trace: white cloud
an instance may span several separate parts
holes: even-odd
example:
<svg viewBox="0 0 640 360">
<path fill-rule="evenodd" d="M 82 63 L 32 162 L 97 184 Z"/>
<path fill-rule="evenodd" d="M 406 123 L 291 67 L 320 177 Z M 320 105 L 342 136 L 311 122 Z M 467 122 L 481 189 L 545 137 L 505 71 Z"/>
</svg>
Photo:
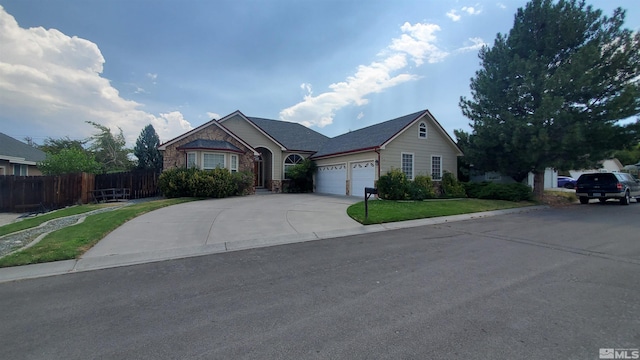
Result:
<svg viewBox="0 0 640 360">
<path fill-rule="evenodd" d="M 363 116 L 365 116 L 363 112 L 361 112 L 357 115 L 357 119 L 359 120 L 363 118 L 365 117 Z"/>
<path fill-rule="evenodd" d="M 442 61 L 450 54 L 436 46 L 437 38 L 434 34 L 441 29 L 437 24 L 419 23 L 413 25 L 407 22 L 401 26 L 402 36 L 392 39 L 389 46 L 378 54 L 382 59 L 366 65 L 359 65 L 354 75 L 347 77 L 345 81 L 340 82 L 329 85 L 329 91 L 314 96 L 310 84 L 303 83 L 299 86 L 306 92 L 303 101 L 281 111 L 279 116 L 282 120 L 301 123 L 306 126 L 313 126 L 322 127 L 332 124 L 336 111 L 351 105 L 361 106 L 368 103 L 367 95 L 381 92 L 386 89 L 408 81 L 417 80 L 418 76 L 405 71 L 409 65 L 408 57 L 417 66 L 421 66 L 424 62 L 433 63 Z"/>
<path fill-rule="evenodd" d="M 210 119 L 220 119 L 221 117 L 221 115 L 217 113 L 211 112 L 206 112 L 207 117 Z"/>
<path fill-rule="evenodd" d="M 466 7 L 462 7 L 462 11 L 465 12 L 470 15 L 477 15 L 481 13 L 482 11 L 482 9 L 480 9 L 472 7 L 468 7 L 464 6 Z"/>
<path fill-rule="evenodd" d="M 498 8 L 502 9 L 506 9 L 507 8 L 506 5 L 505 5 L 502 3 L 499 2 L 496 4 Z"/>
<path fill-rule="evenodd" d="M 56 29 L 32 28 L 21 28 L 13 17 L 0 6 L 0 43 L 2 47 L 0 54 L 0 107 L 5 115 L 10 113 L 14 123 L 21 122 L 24 127 L 44 130 L 47 136 L 81 138 L 91 135 L 96 130 L 84 121 L 94 121 L 110 128 L 115 132 L 121 127 L 129 145 L 133 144 L 143 127 L 151 122 L 161 138 L 172 138 L 192 127 L 178 111 L 157 116 L 140 110 L 141 104 L 121 97 L 118 90 L 111 86 L 110 81 L 101 76 L 105 60 L 96 44 L 88 40 L 64 34 Z M 158 74 L 146 74 L 154 81 Z M 138 88 L 139 93 L 145 89 Z"/>
<path fill-rule="evenodd" d="M 480 50 L 483 46 L 488 45 L 488 44 L 484 42 L 481 38 L 475 37 L 473 38 L 469 38 L 469 41 L 473 44 L 468 46 L 462 47 L 456 50 L 456 52 L 463 52 L 476 51 Z"/>
<path fill-rule="evenodd" d="M 453 9 L 446 13 L 446 16 L 450 18 L 452 21 L 456 22 L 460 20 L 461 18 L 461 16 L 456 13 L 458 12 L 454 9 Z"/>
<path fill-rule="evenodd" d="M 478 15 L 482 13 L 482 9 L 479 4 L 474 7 L 475 6 L 464 6 L 458 10 L 459 9 L 452 9 L 448 12 L 445 15 L 453 21 L 456 22 L 461 21 L 462 15 Z M 461 15 L 460 13 L 459 15 L 459 11 L 463 14 Z M 500 6 L 500 4 L 497 5 Z"/>
<path fill-rule="evenodd" d="M 150 79 L 154 81 L 157 79 L 158 75 L 159 74 L 147 73 L 146 76 Z"/>
</svg>

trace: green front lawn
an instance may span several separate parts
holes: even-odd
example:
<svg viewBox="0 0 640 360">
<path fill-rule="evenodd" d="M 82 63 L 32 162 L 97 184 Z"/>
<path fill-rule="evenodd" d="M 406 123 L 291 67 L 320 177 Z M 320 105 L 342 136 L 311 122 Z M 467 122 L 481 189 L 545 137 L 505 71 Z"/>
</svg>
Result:
<svg viewBox="0 0 640 360">
<path fill-rule="evenodd" d="M 88 216 L 81 224 L 66 227 L 48 234 L 39 242 L 31 247 L 6 256 L 0 259 L 0 267 L 5 267 L 74 259 L 83 254 L 108 234 L 126 222 L 145 213 L 164 207 L 189 201 L 197 200 L 197 198 L 177 198 L 151 201 L 127 206 L 111 211 Z"/>
<path fill-rule="evenodd" d="M 54 211 L 8 224 L 0 227 L 0 236 L 31 228 L 36 227 L 45 222 L 54 219 L 69 216 L 80 214 L 110 206 L 115 206 L 112 204 L 87 204 L 89 205 L 74 206 Z"/>
<path fill-rule="evenodd" d="M 522 207 L 536 205 L 532 202 L 514 202 L 499 200 L 469 199 L 445 199 L 441 200 L 409 201 L 371 200 L 368 203 L 368 219 L 365 219 L 365 210 L 364 201 L 351 205 L 347 210 L 348 215 L 355 220 L 365 225 L 419 219 L 455 215 L 479 212 Z"/>
</svg>

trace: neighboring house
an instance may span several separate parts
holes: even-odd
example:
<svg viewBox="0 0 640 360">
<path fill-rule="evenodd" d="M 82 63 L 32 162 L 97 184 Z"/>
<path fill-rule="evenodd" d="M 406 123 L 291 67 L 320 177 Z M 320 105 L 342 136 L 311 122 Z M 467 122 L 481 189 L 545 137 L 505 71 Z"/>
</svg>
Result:
<svg viewBox="0 0 640 360">
<path fill-rule="evenodd" d="M 474 171 L 470 177 L 470 181 L 475 182 L 490 182 L 506 184 L 517 182 L 510 176 L 504 175 L 498 172 L 488 172 Z M 552 168 L 546 168 L 544 176 L 544 189 L 556 188 L 558 179 L 558 171 Z M 534 173 L 529 172 L 526 180 L 523 180 L 523 183 L 533 188 L 534 184 Z"/>
<path fill-rule="evenodd" d="M 625 168 L 617 158 L 612 158 L 614 159 L 609 159 L 600 161 L 599 163 L 601 167 L 596 169 L 592 169 L 572 170 L 569 171 L 572 177 L 576 179 L 581 175 L 585 173 L 604 172 L 620 172 Z"/>
<path fill-rule="evenodd" d="M 28 176 L 35 176 L 42 175 L 41 171 L 37 168 L 36 164 L 41 161 L 45 160 L 46 156 L 44 152 L 40 150 L 4 134 L 0 132 L 0 176 L 5 175 Z"/>
<path fill-rule="evenodd" d="M 205 166 L 198 160 L 205 156 L 217 156 L 221 160 L 226 151 L 220 148 L 200 147 L 196 150 L 185 148 L 185 144 L 198 141 L 229 141 L 230 137 L 243 144 L 247 155 L 253 150 L 253 158 L 246 157 L 246 166 L 239 170 L 253 170 L 256 187 L 277 191 L 281 190 L 287 167 L 292 166 L 307 158 L 314 160 L 319 167 L 314 182 L 315 191 L 319 193 L 360 196 L 364 194 L 364 187 L 373 187 L 379 176 L 394 168 L 401 169 L 411 180 L 417 175 L 429 175 L 438 182 L 445 171 L 457 174 L 457 157 L 463 153 L 427 109 L 332 138 L 327 137 L 297 123 L 249 117 L 237 111 L 218 120 L 212 120 L 193 130 L 163 144 L 159 148 L 164 154 L 164 169 L 187 166 L 187 158 L 196 159 L 192 164 L 201 168 L 211 168 L 212 164 Z M 232 170 L 227 163 L 219 161 L 218 165 Z"/>
</svg>

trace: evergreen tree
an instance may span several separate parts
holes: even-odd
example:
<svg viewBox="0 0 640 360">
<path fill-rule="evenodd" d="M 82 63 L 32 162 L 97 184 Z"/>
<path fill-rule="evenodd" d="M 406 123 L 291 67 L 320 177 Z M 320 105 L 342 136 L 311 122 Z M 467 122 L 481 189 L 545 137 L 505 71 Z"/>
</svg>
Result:
<svg viewBox="0 0 640 360">
<path fill-rule="evenodd" d="M 141 132 L 136 142 L 134 149 L 134 154 L 138 159 L 137 169 L 152 169 L 160 171 L 163 165 L 162 156 L 158 148 L 160 144 L 159 136 L 157 134 L 153 126 L 149 123 Z"/>
<path fill-rule="evenodd" d="M 518 179 L 530 171 L 534 173 L 534 193 L 539 199 L 543 193 L 545 168 L 552 167 L 563 170 L 589 167 L 631 142 L 634 135 L 631 127 L 623 126 L 620 121 L 640 113 L 640 34 L 622 28 L 626 12 L 618 7 L 611 17 L 603 16 L 601 11 L 585 5 L 584 1 L 569 1 L 533 0 L 517 11 L 513 26 L 508 35 L 498 34 L 492 47 L 485 47 L 480 51 L 481 67 L 471 80 L 472 99 L 460 98 L 462 113 L 471 120 L 472 133 L 468 136 L 465 154 L 476 169 L 506 173 Z"/>
</svg>

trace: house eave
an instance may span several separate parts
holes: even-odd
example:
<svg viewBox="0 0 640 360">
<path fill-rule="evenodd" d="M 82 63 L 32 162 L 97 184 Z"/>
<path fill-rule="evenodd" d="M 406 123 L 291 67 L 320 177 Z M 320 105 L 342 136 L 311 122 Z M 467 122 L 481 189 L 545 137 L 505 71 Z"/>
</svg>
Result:
<svg viewBox="0 0 640 360">
<path fill-rule="evenodd" d="M 349 154 L 354 154 L 375 151 L 381 148 L 380 146 L 376 146 L 372 147 L 369 147 L 360 149 L 345 151 L 328 154 L 320 156 L 317 157 L 312 155 L 310 158 L 314 160 L 319 160 L 334 157 L 341 156 Z"/>
<path fill-rule="evenodd" d="M 4 155 L 0 155 L 0 160 L 4 160 L 9 161 L 9 163 L 19 164 L 26 165 L 37 165 L 37 162 L 33 161 L 27 160 L 24 158 L 20 157 L 16 157 Z"/>
<path fill-rule="evenodd" d="M 189 151 L 214 151 L 225 152 L 243 154 L 245 153 L 240 150 L 236 150 L 225 148 L 202 147 L 195 147 L 191 148 L 177 147 L 175 150 L 188 152 Z"/>
</svg>

